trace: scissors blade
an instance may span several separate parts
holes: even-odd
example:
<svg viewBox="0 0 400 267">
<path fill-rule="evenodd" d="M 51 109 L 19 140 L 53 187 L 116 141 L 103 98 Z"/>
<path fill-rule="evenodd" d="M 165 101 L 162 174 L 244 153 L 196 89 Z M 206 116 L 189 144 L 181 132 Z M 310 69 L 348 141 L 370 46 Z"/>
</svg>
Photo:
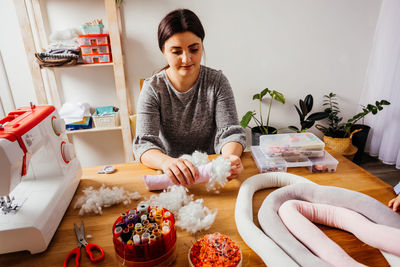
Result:
<svg viewBox="0 0 400 267">
<path fill-rule="evenodd" d="M 85 234 L 85 230 L 84 223 L 85 222 L 81 221 L 81 227 L 80 228 L 82 239 L 84 239 Z"/>
<path fill-rule="evenodd" d="M 78 241 L 78 247 L 82 247 L 84 244 L 84 229 L 83 222 L 82 220 L 81 226 L 79 229 L 78 227 L 74 222 L 74 226 L 76 237 Z"/>
</svg>

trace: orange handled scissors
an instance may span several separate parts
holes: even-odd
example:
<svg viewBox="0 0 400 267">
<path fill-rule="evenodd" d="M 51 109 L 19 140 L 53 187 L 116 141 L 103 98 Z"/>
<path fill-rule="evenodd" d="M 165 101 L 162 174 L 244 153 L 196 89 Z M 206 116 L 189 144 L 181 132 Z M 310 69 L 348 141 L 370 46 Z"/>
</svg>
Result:
<svg viewBox="0 0 400 267">
<path fill-rule="evenodd" d="M 77 240 L 78 240 L 78 244 L 77 248 L 74 248 L 67 256 L 64 262 L 64 267 L 68 267 L 67 266 L 69 259 L 74 258 L 75 260 L 75 267 L 79 267 L 81 254 L 80 249 L 85 246 L 85 250 L 90 259 L 91 262 L 97 262 L 103 259 L 105 255 L 103 249 L 99 246 L 95 244 L 91 244 L 86 241 L 84 237 L 85 237 L 85 233 L 84 224 L 82 220 L 81 225 L 79 229 L 75 223 L 74 224 L 75 232 Z M 101 255 L 95 259 L 93 253 L 94 251 L 98 251 Z"/>
</svg>

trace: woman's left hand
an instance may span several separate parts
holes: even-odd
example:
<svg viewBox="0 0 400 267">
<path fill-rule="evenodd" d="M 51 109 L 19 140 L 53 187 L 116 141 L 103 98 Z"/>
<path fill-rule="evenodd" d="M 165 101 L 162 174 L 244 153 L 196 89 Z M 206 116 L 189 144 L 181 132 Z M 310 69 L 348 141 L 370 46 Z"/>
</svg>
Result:
<svg viewBox="0 0 400 267">
<path fill-rule="evenodd" d="M 237 178 L 242 172 L 244 168 L 243 167 L 240 157 L 237 156 L 232 154 L 227 154 L 229 155 L 223 155 L 223 157 L 229 160 L 230 160 L 231 164 L 231 171 L 230 169 L 231 175 L 226 179 L 231 180 Z"/>
</svg>

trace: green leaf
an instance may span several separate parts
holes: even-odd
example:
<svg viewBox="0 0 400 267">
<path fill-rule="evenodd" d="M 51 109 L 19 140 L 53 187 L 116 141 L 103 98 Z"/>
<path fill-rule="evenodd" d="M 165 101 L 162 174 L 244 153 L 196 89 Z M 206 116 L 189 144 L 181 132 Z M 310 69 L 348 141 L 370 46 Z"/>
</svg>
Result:
<svg viewBox="0 0 400 267">
<path fill-rule="evenodd" d="M 273 98 L 277 101 L 283 103 L 281 104 L 285 104 L 285 98 L 282 93 L 281 93 L 277 91 L 273 90 L 272 93 Z"/>
<path fill-rule="evenodd" d="M 330 115 L 326 112 L 317 112 L 312 114 L 305 120 L 314 121 L 321 120 L 326 118 Z"/>
<path fill-rule="evenodd" d="M 309 94 L 305 97 L 304 102 L 307 108 L 307 110 L 309 113 L 312 109 L 313 105 L 313 98 L 311 94 Z"/>
<path fill-rule="evenodd" d="M 303 120 L 304 122 L 304 116 L 303 115 L 297 106 L 295 105 L 296 110 L 299 115 L 301 123 Z"/>
<path fill-rule="evenodd" d="M 307 121 L 307 120 L 301 123 L 302 128 L 301 128 L 302 130 L 311 128 L 314 124 L 316 122 L 314 121 Z"/>
<path fill-rule="evenodd" d="M 295 126 L 288 126 L 289 129 L 295 131 L 296 132 L 300 132 L 300 130 Z"/>
<path fill-rule="evenodd" d="M 240 125 L 244 128 L 246 128 L 248 125 L 253 115 L 255 115 L 255 112 L 253 111 L 249 111 L 242 117 L 242 121 L 241 119 Z"/>
<path fill-rule="evenodd" d="M 260 94 L 260 98 L 262 99 L 266 94 L 270 92 L 271 91 L 267 88 L 265 88 Z"/>
<path fill-rule="evenodd" d="M 302 113 L 304 117 L 305 116 L 309 113 L 308 112 L 307 107 L 304 101 L 300 99 L 299 101 L 299 105 Z"/>
<path fill-rule="evenodd" d="M 382 105 L 390 105 L 390 102 L 389 102 L 385 100 L 381 100 L 380 103 Z"/>
<path fill-rule="evenodd" d="M 255 99 L 261 100 L 260 94 L 256 93 L 258 94 L 253 95 L 253 100 L 257 100 Z"/>
</svg>

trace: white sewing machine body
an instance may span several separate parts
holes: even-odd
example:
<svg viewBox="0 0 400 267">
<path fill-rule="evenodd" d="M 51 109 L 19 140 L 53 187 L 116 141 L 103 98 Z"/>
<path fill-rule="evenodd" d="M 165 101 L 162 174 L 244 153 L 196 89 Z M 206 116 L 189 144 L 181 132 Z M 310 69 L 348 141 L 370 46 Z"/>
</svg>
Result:
<svg viewBox="0 0 400 267">
<path fill-rule="evenodd" d="M 25 250 L 29 250 L 32 254 L 42 252 L 46 249 L 58 226 L 78 186 L 82 171 L 79 161 L 75 158 L 72 148 L 65 135 L 65 124 L 56 111 L 53 106 L 32 106 L 21 108 L 11 113 L 0 121 L 0 196 L 9 196 L 10 198 L 3 197 L 0 207 L 0 254 Z M 12 205 L 5 208 L 5 199 L 14 199 Z M 15 211 L 15 205 L 19 206 Z"/>
</svg>

